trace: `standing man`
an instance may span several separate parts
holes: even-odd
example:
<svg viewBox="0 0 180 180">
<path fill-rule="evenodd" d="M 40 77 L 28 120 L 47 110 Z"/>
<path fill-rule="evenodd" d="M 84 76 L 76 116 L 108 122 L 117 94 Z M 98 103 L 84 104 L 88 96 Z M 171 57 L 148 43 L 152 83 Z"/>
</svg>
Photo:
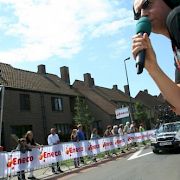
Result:
<svg viewBox="0 0 180 180">
<path fill-rule="evenodd" d="M 85 140 L 85 137 L 84 133 L 82 129 L 82 125 L 80 124 L 78 124 L 77 127 L 78 128 L 77 133 L 78 140 L 81 141 Z M 85 164 L 84 159 L 83 157 L 80 157 L 80 161 L 84 164 Z"/>
<path fill-rule="evenodd" d="M 175 74 L 175 83 L 165 74 L 159 66 L 157 62 L 156 55 L 154 51 L 150 40 L 147 33 L 142 34 L 138 34 L 133 37 L 132 48 L 132 53 L 135 59 L 138 53 L 142 50 L 146 50 L 145 63 L 145 67 L 148 72 L 159 88 L 163 95 L 166 100 L 172 105 L 172 109 L 178 114 L 180 115 L 180 102 L 179 104 L 180 98 L 180 20 L 179 22 L 180 16 L 180 0 L 134 0 L 134 4 L 133 8 L 135 17 L 136 20 L 143 16 L 147 16 L 152 24 L 152 32 L 166 36 L 167 38 L 171 40 L 173 49 L 176 69 Z"/>
<path fill-rule="evenodd" d="M 49 135 L 47 141 L 48 139 L 48 145 L 55 145 L 60 144 L 60 140 L 58 134 L 56 134 L 56 129 L 55 128 L 51 128 L 50 133 L 52 134 Z M 55 171 L 55 163 L 52 163 L 52 172 L 56 174 L 59 172 L 62 173 L 64 172 L 60 169 L 60 165 L 59 162 L 56 163 L 57 167 L 57 171 Z"/>
</svg>

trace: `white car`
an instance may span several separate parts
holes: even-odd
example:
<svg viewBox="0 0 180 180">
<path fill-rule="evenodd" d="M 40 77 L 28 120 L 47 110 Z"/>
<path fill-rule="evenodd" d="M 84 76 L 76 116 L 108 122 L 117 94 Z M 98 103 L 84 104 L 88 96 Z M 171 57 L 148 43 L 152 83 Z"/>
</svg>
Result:
<svg viewBox="0 0 180 180">
<path fill-rule="evenodd" d="M 180 151 L 180 122 L 178 121 L 179 122 L 166 123 L 160 126 L 159 129 L 156 130 L 154 138 L 151 139 L 151 146 L 154 153 L 160 153 L 158 152 L 164 150 L 168 150 L 179 149 Z"/>
</svg>

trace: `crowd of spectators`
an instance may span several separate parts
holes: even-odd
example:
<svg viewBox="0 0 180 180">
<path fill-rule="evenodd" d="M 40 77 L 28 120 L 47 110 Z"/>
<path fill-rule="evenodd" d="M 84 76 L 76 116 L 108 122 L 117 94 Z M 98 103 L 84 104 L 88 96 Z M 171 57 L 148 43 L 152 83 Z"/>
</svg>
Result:
<svg viewBox="0 0 180 180">
<path fill-rule="evenodd" d="M 142 132 L 145 130 L 143 124 L 140 124 L 138 128 L 136 124 L 133 120 L 132 123 L 126 122 L 126 124 L 125 125 L 121 124 L 117 125 L 108 125 L 102 136 L 99 135 L 98 130 L 97 128 L 93 128 L 91 132 L 90 137 L 91 140 L 95 140 L 100 138 L 103 137 L 122 136 L 129 133 Z M 32 150 L 32 148 L 40 147 L 43 145 L 38 144 L 34 139 L 32 131 L 27 131 L 25 135 L 17 140 L 17 145 L 16 150 L 22 152 L 20 153 L 24 153 Z M 87 139 L 87 134 L 83 130 L 83 125 L 79 124 L 74 128 L 73 128 L 70 136 L 70 140 L 73 142 L 77 142 L 82 141 Z M 50 133 L 47 138 L 47 144 L 50 145 L 56 145 L 61 143 L 62 141 L 60 140 L 61 138 L 59 134 L 57 132 L 56 128 L 50 128 Z M 60 167 L 61 166 L 60 162 L 56 162 L 58 163 L 53 163 L 51 167 L 52 169 L 52 173 L 63 173 L 63 172 Z M 79 157 L 81 158 L 74 158 L 74 165 L 77 169 L 80 165 L 80 163 L 85 164 L 84 157 Z M 25 180 L 25 171 L 21 171 L 17 173 L 18 180 Z M 38 179 L 34 176 L 33 172 L 33 169 L 31 169 L 30 173 L 29 171 L 28 179 Z M 91 156 L 92 161 L 97 162 L 96 155 Z M 105 152 L 107 156 L 110 156 L 110 151 Z M 122 148 L 121 153 L 124 153 L 124 150 Z M 115 154 L 115 150 L 111 153 Z"/>
</svg>

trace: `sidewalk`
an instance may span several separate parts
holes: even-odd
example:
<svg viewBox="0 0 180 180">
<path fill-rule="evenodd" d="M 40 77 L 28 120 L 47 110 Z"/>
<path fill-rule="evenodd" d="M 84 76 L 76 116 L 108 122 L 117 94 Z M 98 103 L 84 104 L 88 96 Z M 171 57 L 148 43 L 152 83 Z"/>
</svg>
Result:
<svg viewBox="0 0 180 180">
<path fill-rule="evenodd" d="M 61 165 L 61 169 L 65 172 L 57 174 L 52 173 L 51 167 L 47 167 L 42 169 L 36 170 L 34 172 L 34 176 L 38 179 L 49 180 L 56 179 L 60 177 L 63 177 L 72 173 L 76 173 L 84 169 L 85 169 L 105 163 L 109 161 L 112 161 L 118 158 L 126 156 L 137 151 L 141 147 L 147 147 L 142 145 L 140 146 L 131 148 L 130 150 L 125 152 L 126 153 L 118 153 L 117 155 L 113 155 L 110 157 L 106 157 L 97 159 L 97 162 L 93 162 L 92 159 L 90 159 L 87 161 L 86 161 L 85 165 L 83 164 L 81 164 L 79 168 L 75 168 L 73 164 L 69 166 Z M 13 176 L 15 177 L 9 177 L 9 179 L 13 180 L 17 180 L 17 176 Z M 28 179 L 28 173 L 26 173 L 26 179 Z M 148 143 L 147 146 L 149 146 Z"/>
</svg>

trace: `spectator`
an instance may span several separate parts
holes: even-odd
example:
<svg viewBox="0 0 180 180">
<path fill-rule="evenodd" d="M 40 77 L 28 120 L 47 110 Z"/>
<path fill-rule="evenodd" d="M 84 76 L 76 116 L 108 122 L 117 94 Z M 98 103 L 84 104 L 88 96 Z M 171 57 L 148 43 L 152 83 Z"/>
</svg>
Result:
<svg viewBox="0 0 180 180">
<path fill-rule="evenodd" d="M 111 130 L 112 134 L 112 135 L 117 136 L 118 134 L 118 126 L 116 125 L 114 125 L 112 131 Z"/>
<path fill-rule="evenodd" d="M 77 129 L 78 127 L 77 134 L 78 140 L 81 141 L 85 140 L 85 136 L 83 130 L 82 129 L 82 125 L 80 124 L 78 124 Z M 83 157 L 80 157 L 80 161 L 84 164 L 85 164 L 84 159 Z"/>
<path fill-rule="evenodd" d="M 126 125 L 124 127 L 124 134 L 129 134 L 130 132 L 130 123 L 128 122 L 126 122 Z"/>
<path fill-rule="evenodd" d="M 30 148 L 34 148 L 38 146 L 42 146 L 40 144 L 36 143 L 33 136 L 33 132 L 31 131 L 27 131 L 26 135 L 25 136 L 27 144 Z"/>
<path fill-rule="evenodd" d="M 92 128 L 94 129 L 92 130 L 90 139 L 93 140 L 101 138 L 100 137 L 98 134 L 97 129 L 96 128 Z M 97 162 L 96 156 L 94 154 L 93 156 L 93 161 L 96 162 Z"/>
<path fill-rule="evenodd" d="M 122 136 L 124 135 L 123 129 L 123 127 L 124 129 L 123 124 L 120 124 L 119 126 L 118 133 L 121 137 Z M 125 152 L 122 148 L 121 153 L 125 153 Z"/>
<path fill-rule="evenodd" d="M 107 128 L 104 133 L 104 137 L 111 137 L 112 135 L 112 126 L 110 125 L 108 125 Z M 107 157 L 110 157 L 110 151 L 106 151 L 105 153 Z"/>
<path fill-rule="evenodd" d="M 126 125 L 124 127 L 124 134 L 129 134 L 130 132 L 130 123 L 128 122 L 126 122 Z M 126 149 L 129 150 L 130 145 L 128 143 L 128 137 L 126 136 L 127 137 L 126 142 L 127 144 Z"/>
<path fill-rule="evenodd" d="M 139 132 L 144 132 L 145 131 L 143 123 L 141 123 L 139 127 Z M 145 140 L 143 138 L 142 142 L 145 146 L 146 145 Z"/>
<path fill-rule="evenodd" d="M 56 145 L 60 143 L 60 140 L 58 134 L 56 134 L 56 129 L 55 128 L 51 128 L 50 133 L 51 133 L 48 137 L 48 145 Z M 57 171 L 55 171 L 55 163 L 52 163 L 52 172 L 56 174 L 59 172 L 62 173 L 64 172 L 60 169 L 60 165 L 59 162 L 56 163 L 57 167 Z"/>
<path fill-rule="evenodd" d="M 33 132 L 31 131 L 27 131 L 27 132 L 25 136 L 26 142 L 29 148 L 31 149 L 36 147 L 37 146 L 41 146 L 37 143 L 36 143 L 33 137 Z M 31 170 L 29 175 L 28 179 L 36 179 L 36 178 L 33 174 L 33 170 Z"/>
<path fill-rule="evenodd" d="M 28 144 L 27 146 L 26 139 L 24 138 L 20 138 L 22 139 L 18 139 L 18 144 L 16 148 L 16 150 L 20 151 L 22 153 L 26 153 L 29 149 L 30 151 Z M 25 176 L 25 171 L 23 170 L 18 172 L 17 171 L 18 180 L 25 180 L 26 179 Z"/>
<path fill-rule="evenodd" d="M 71 135 L 71 141 L 74 142 L 78 142 L 79 141 L 77 133 L 77 129 L 73 129 Z M 75 168 L 78 168 L 79 166 L 79 158 L 74 158 L 74 164 Z"/>
<path fill-rule="evenodd" d="M 80 124 L 76 127 L 78 128 L 77 133 L 79 141 L 81 141 L 85 140 L 85 135 L 82 129 L 82 125 Z"/>
<path fill-rule="evenodd" d="M 137 132 L 136 124 L 133 120 L 130 126 L 130 133 L 134 133 Z M 131 144 L 137 147 L 137 143 L 135 142 L 134 142 Z"/>
<path fill-rule="evenodd" d="M 101 138 L 100 137 L 98 134 L 97 129 L 95 128 L 93 128 L 90 139 L 92 140 L 97 139 Z"/>
<path fill-rule="evenodd" d="M 130 126 L 130 133 L 135 133 L 136 131 L 136 125 L 134 121 L 133 120 Z"/>
<path fill-rule="evenodd" d="M 104 137 L 108 137 L 112 136 L 112 129 L 111 125 L 108 125 L 107 128 L 104 133 Z"/>
<path fill-rule="evenodd" d="M 114 136 L 118 136 L 118 126 L 116 125 L 114 125 L 111 131 L 112 135 Z M 117 155 L 115 148 L 114 150 L 113 148 L 112 153 L 115 155 Z"/>
<path fill-rule="evenodd" d="M 118 133 L 121 137 L 122 136 L 124 135 L 123 129 L 123 127 L 124 129 L 123 124 L 120 124 L 119 126 Z"/>
<path fill-rule="evenodd" d="M 145 131 L 143 123 L 141 123 L 139 127 L 139 132 L 144 132 Z"/>
</svg>

